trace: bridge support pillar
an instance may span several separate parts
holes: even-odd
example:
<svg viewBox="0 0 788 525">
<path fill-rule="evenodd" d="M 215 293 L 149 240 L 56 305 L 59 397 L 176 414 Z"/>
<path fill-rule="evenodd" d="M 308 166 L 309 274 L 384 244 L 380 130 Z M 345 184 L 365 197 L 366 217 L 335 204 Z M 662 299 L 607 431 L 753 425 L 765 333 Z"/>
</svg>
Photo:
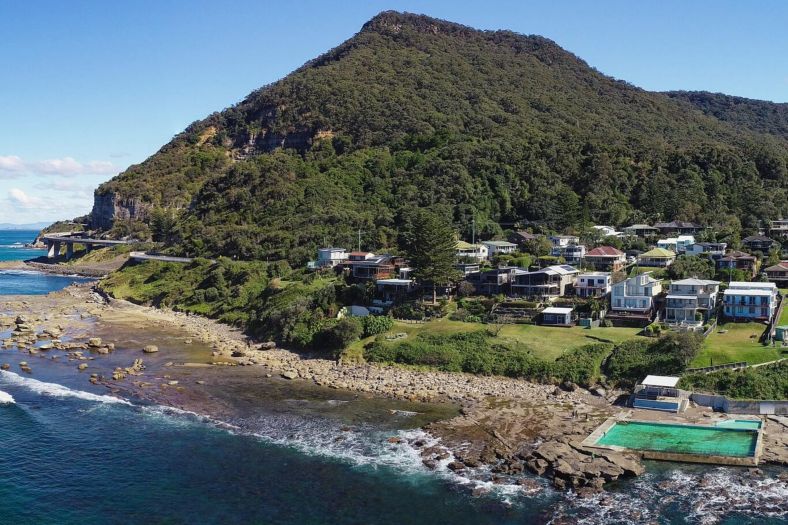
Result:
<svg viewBox="0 0 788 525">
<path fill-rule="evenodd" d="M 50 258 L 55 258 L 58 256 L 60 248 L 60 243 L 59 243 L 51 241 L 47 243 L 48 247 L 48 252 L 47 257 Z"/>
<path fill-rule="evenodd" d="M 67 243 L 66 246 L 66 260 L 70 260 L 73 256 L 74 250 L 74 243 Z"/>
</svg>

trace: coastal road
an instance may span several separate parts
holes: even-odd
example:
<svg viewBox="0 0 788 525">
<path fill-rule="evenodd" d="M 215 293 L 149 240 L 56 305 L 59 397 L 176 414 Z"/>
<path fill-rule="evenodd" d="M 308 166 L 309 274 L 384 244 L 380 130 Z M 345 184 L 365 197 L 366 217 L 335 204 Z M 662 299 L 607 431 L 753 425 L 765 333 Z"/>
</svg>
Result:
<svg viewBox="0 0 788 525">
<path fill-rule="evenodd" d="M 158 255 L 154 255 L 138 251 L 132 251 L 129 255 L 130 259 L 138 261 L 153 261 L 188 264 L 193 262 L 193 258 Z"/>
</svg>

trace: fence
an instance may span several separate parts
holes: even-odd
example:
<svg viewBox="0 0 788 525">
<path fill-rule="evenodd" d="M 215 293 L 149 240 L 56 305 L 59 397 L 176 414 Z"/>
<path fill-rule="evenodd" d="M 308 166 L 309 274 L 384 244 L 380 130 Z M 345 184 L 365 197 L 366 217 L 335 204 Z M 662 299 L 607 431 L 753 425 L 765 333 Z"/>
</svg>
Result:
<svg viewBox="0 0 788 525">
<path fill-rule="evenodd" d="M 727 363 L 718 365 L 714 365 L 706 367 L 692 368 L 687 368 L 684 373 L 708 373 L 720 370 L 729 369 L 738 369 L 745 368 L 748 366 L 747 362 L 735 362 L 731 363 Z"/>
<path fill-rule="evenodd" d="M 690 397 L 691 401 L 698 405 L 709 407 L 715 410 L 733 414 L 742 414 L 765 415 L 769 414 L 784 415 L 788 415 L 788 401 L 766 400 L 737 400 L 729 399 L 725 396 L 709 394 L 693 393 Z"/>
</svg>

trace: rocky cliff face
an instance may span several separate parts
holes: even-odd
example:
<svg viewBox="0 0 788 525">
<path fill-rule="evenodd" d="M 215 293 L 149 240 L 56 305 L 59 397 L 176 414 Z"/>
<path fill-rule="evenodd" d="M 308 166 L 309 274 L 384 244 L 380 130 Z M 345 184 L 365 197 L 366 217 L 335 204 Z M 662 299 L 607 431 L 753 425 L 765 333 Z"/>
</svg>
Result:
<svg viewBox="0 0 788 525">
<path fill-rule="evenodd" d="M 145 220 L 149 211 L 150 206 L 144 204 L 139 199 L 129 198 L 120 198 L 116 193 L 94 194 L 94 204 L 90 216 L 90 228 L 106 230 L 111 229 L 116 219 L 125 220 L 129 219 L 136 220 Z"/>
</svg>

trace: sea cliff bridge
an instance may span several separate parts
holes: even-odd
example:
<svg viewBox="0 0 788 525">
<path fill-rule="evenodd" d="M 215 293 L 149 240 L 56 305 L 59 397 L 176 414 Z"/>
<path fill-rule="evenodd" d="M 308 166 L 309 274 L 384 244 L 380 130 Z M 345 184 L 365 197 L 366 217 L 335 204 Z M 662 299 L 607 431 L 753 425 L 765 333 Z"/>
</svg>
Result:
<svg viewBox="0 0 788 525">
<path fill-rule="evenodd" d="M 130 241 L 118 240 L 94 239 L 81 236 L 79 234 L 70 233 L 66 234 L 48 234 L 41 237 L 40 241 L 47 246 L 47 258 L 55 258 L 59 256 L 63 245 L 66 249 L 65 256 L 67 260 L 72 259 L 74 252 L 74 244 L 84 245 L 89 250 L 98 247 L 108 247 L 118 245 L 128 244 Z"/>
<path fill-rule="evenodd" d="M 42 236 L 40 241 L 46 245 L 47 249 L 47 258 L 58 258 L 64 245 L 66 249 L 65 256 L 67 261 L 73 257 L 75 244 L 84 245 L 89 251 L 95 248 L 112 247 L 110 246 L 130 244 L 133 241 L 97 239 L 81 236 L 77 233 L 68 233 L 66 234 L 50 234 Z M 182 257 L 178 257 L 138 251 L 133 251 L 128 254 L 130 259 L 136 261 L 155 261 L 187 264 L 192 262 L 194 258 Z"/>
</svg>

